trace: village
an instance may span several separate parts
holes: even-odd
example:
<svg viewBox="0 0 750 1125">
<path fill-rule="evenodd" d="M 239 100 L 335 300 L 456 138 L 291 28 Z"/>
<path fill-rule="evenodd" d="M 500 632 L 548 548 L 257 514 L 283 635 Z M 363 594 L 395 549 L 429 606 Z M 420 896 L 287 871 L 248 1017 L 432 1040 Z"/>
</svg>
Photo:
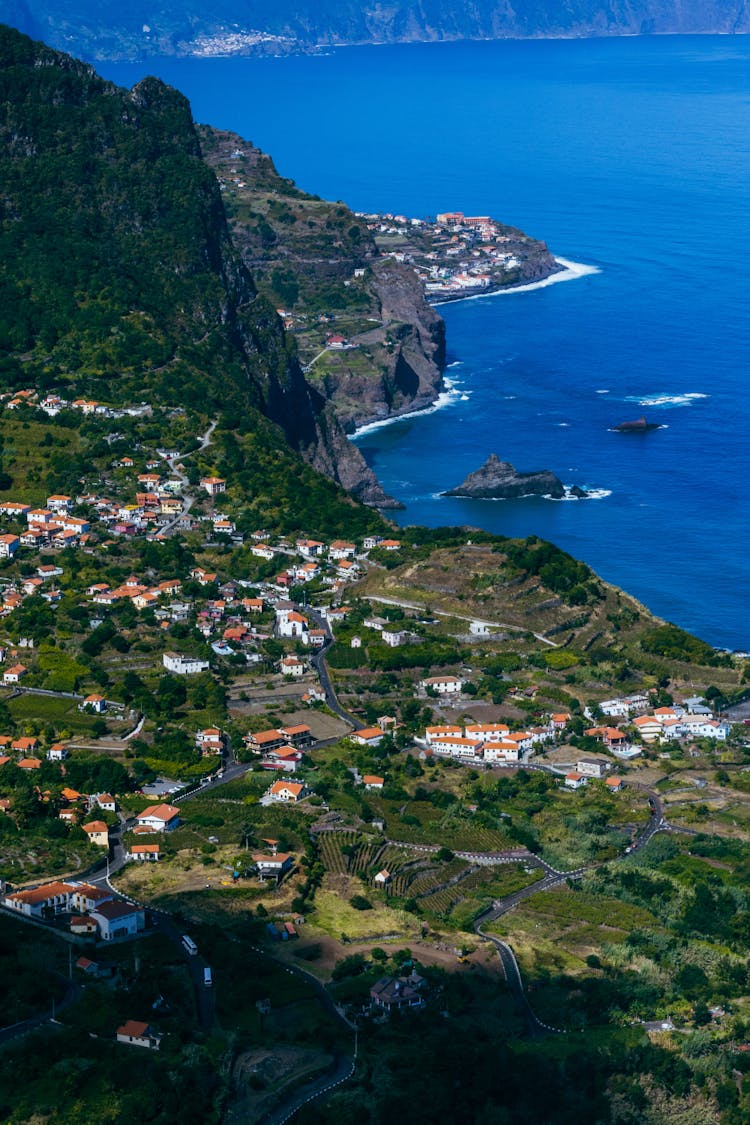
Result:
<svg viewBox="0 0 750 1125">
<path fill-rule="evenodd" d="M 561 268 L 550 256 L 543 245 L 487 216 L 469 216 L 459 212 L 438 213 L 434 220 L 408 218 L 402 215 L 361 214 L 381 251 L 393 257 L 396 261 L 412 265 L 423 282 L 428 301 L 441 302 L 489 293 L 528 281 L 537 281 Z"/>
<path fill-rule="evenodd" d="M 600 867 L 640 854 L 654 834 L 688 830 L 705 789 L 714 770 L 744 745 L 742 728 L 728 719 L 719 690 L 691 690 L 688 679 L 669 695 L 653 674 L 647 689 L 614 695 L 593 664 L 557 640 L 569 617 L 541 633 L 456 602 L 409 601 L 389 576 L 432 564 L 433 554 L 406 529 L 324 536 L 316 526 L 295 533 L 251 524 L 246 501 L 212 450 L 215 423 L 185 442 L 186 416 L 177 415 L 175 444 L 117 440 L 104 468 L 72 489 L 46 490 L 36 504 L 11 491 L 0 500 L 0 715 L 0 828 L 7 843 L 0 879 L 0 914 L 71 944 L 70 981 L 110 988 L 119 977 L 119 950 L 158 940 L 186 963 L 199 1017 L 208 1028 L 226 992 L 225 973 L 208 936 L 211 920 L 246 918 L 255 948 L 296 965 L 323 945 L 332 962 L 364 954 L 387 928 L 418 956 L 377 955 L 361 978 L 333 985 L 344 1019 L 380 1021 L 439 1008 L 446 987 L 429 973 L 435 964 L 469 970 L 485 962 L 476 929 L 541 888 L 565 887 Z M 70 415 L 145 426 L 149 411 L 25 392 L 3 399 L 15 418 Z M 99 1032 L 124 1049 L 170 1050 L 176 1026 L 136 1004 Z M 456 546 L 481 563 L 495 551 L 463 534 Z M 687 783 L 672 794 L 658 788 L 659 770 Z M 183 902 L 191 904 L 180 927 L 170 919 Z M 538 830 L 526 809 L 539 809 Z"/>
</svg>

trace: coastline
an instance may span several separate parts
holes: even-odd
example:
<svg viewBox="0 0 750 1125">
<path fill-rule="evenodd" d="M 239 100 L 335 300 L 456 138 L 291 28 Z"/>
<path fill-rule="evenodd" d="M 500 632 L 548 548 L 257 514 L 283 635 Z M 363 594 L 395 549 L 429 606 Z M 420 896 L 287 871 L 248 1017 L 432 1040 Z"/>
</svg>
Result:
<svg viewBox="0 0 750 1125">
<path fill-rule="evenodd" d="M 600 273 L 599 267 L 578 263 L 558 256 L 554 259 L 565 268 L 539 281 L 518 286 L 502 288 L 493 291 L 459 297 L 435 303 L 432 307 L 464 301 L 494 297 L 500 295 L 532 291 L 562 282 L 576 280 L 582 277 Z M 452 405 L 460 399 L 460 392 L 451 378 L 443 376 L 444 388 L 430 405 L 400 414 L 391 415 L 385 418 L 362 424 L 347 436 L 352 441 L 397 422 L 425 415 Z"/>
<path fill-rule="evenodd" d="M 564 268 L 538 281 L 514 286 L 501 287 L 461 296 L 449 297 L 430 303 L 434 308 L 463 301 L 482 299 L 501 295 L 528 292 L 562 282 L 576 280 L 585 276 L 601 273 L 600 267 L 578 263 L 556 255 L 555 261 Z"/>
<path fill-rule="evenodd" d="M 391 415 L 385 418 L 363 424 L 347 435 L 350 441 L 354 441 L 363 436 L 395 423 L 435 412 L 453 404 L 460 400 L 460 392 L 452 380 L 443 376 L 444 389 L 440 391 L 434 401 L 428 405 L 405 413 Z"/>
</svg>

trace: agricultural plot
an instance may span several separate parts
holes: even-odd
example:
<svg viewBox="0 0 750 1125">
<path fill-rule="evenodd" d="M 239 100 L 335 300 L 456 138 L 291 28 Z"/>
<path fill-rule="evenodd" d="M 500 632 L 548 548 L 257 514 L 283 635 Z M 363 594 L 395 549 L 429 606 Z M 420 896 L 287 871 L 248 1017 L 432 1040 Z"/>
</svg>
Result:
<svg viewBox="0 0 750 1125">
<path fill-rule="evenodd" d="M 527 869 L 520 865 L 515 864 L 499 867 L 472 867 L 467 865 L 465 875 L 449 886 L 440 888 L 418 900 L 419 909 L 455 929 L 470 929 L 477 915 L 489 907 L 493 901 L 502 898 L 536 882 L 544 876 L 541 868 Z"/>
</svg>

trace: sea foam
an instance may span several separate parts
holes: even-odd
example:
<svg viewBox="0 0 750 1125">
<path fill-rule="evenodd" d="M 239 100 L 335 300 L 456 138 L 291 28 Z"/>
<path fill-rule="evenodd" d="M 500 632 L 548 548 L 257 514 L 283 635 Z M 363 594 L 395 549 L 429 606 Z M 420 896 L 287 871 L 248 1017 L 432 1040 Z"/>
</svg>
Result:
<svg viewBox="0 0 750 1125">
<path fill-rule="evenodd" d="M 689 392 L 678 394 L 670 394 L 666 392 L 643 396 L 627 396 L 624 401 L 636 403 L 641 406 L 648 407 L 690 406 L 697 401 L 709 398 L 708 394 L 693 392 Z"/>
</svg>

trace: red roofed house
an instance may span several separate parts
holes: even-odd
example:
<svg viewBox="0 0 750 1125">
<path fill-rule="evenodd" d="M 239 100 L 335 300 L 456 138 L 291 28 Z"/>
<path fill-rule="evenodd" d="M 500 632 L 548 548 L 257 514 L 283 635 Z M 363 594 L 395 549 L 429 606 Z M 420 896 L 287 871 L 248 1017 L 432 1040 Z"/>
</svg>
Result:
<svg viewBox="0 0 750 1125">
<path fill-rule="evenodd" d="M 178 826 L 180 810 L 176 807 L 168 804 L 158 804 L 145 809 L 136 817 L 138 827 L 157 832 L 169 831 Z"/>
<path fill-rule="evenodd" d="M 22 677 L 26 674 L 27 670 L 25 666 L 18 664 L 9 668 L 4 672 L 3 677 L 4 683 L 18 683 Z"/>
<path fill-rule="evenodd" d="M 384 731 L 379 727 L 369 727 L 352 732 L 350 738 L 360 744 L 367 746 L 378 746 L 384 737 Z"/>
<path fill-rule="evenodd" d="M 108 825 L 103 821 L 99 820 L 95 820 L 83 825 L 82 829 L 87 835 L 89 842 L 97 846 L 109 847 Z"/>
<path fill-rule="evenodd" d="M 106 701 L 103 696 L 96 694 L 91 694 L 85 698 L 81 705 L 81 709 L 88 709 L 100 714 L 105 712 L 106 708 Z"/>
<path fill-rule="evenodd" d="M 280 780 L 274 783 L 268 791 L 267 795 L 274 801 L 295 803 L 310 795 L 311 790 L 302 783 L 288 782 Z"/>
<path fill-rule="evenodd" d="M 157 1033 L 146 1023 L 129 1020 L 116 1030 L 116 1038 L 117 1042 L 143 1047 L 149 1049 L 158 1050 L 163 1036 Z"/>
</svg>

